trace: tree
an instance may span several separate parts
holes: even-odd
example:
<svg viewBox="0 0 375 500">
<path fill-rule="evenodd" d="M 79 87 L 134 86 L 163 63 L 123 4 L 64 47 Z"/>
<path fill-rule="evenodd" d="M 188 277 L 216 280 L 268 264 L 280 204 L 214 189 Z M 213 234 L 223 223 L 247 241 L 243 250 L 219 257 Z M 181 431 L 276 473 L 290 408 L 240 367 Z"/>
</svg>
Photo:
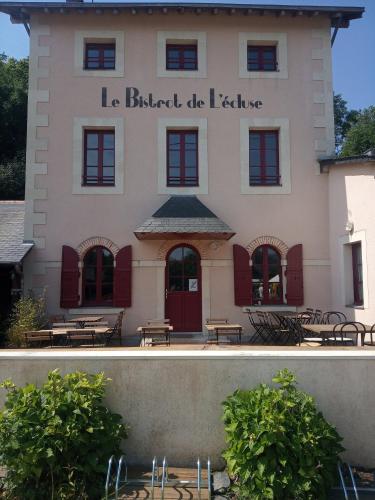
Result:
<svg viewBox="0 0 375 500">
<path fill-rule="evenodd" d="M 347 133 L 343 145 L 340 156 L 347 156 L 360 155 L 370 148 L 375 148 L 375 106 L 371 106 L 358 112 L 358 118 Z"/>
<path fill-rule="evenodd" d="M 355 124 L 358 118 L 360 112 L 356 110 L 348 110 L 347 105 L 347 101 L 344 100 L 341 94 L 334 94 L 334 109 L 335 131 L 335 138 L 336 152 L 339 153 L 341 149 L 346 136 L 351 127 Z"/>
<path fill-rule="evenodd" d="M 28 66 L 28 59 L 17 60 L 13 58 L 8 57 L 4 54 L 0 54 L 0 121 L 1 125 L 0 130 L 0 199 L 23 199 L 24 193 L 25 151 L 26 145 L 27 115 Z"/>
</svg>

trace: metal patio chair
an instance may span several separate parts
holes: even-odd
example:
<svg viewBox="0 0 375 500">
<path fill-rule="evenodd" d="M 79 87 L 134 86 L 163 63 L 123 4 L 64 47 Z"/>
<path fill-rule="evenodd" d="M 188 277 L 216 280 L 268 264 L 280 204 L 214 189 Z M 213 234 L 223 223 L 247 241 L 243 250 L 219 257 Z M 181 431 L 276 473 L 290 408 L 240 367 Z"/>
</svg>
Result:
<svg viewBox="0 0 375 500">
<path fill-rule="evenodd" d="M 335 325 L 332 333 L 327 339 L 327 343 L 335 345 L 350 345 L 357 346 L 359 337 L 361 338 L 361 345 L 363 345 L 365 337 L 366 332 L 366 328 L 362 323 L 358 322 L 343 322 Z"/>
<path fill-rule="evenodd" d="M 363 345 L 366 346 L 375 346 L 375 325 L 374 323 L 371 327 L 370 331 L 365 334 L 363 341 Z M 366 339 L 366 335 L 368 334 L 369 336 L 369 340 Z"/>
<path fill-rule="evenodd" d="M 122 335 L 121 337 L 122 330 L 122 326 L 124 314 L 124 311 L 121 311 L 118 315 L 114 326 L 108 329 L 104 334 L 107 346 L 110 345 L 113 340 L 113 339 L 117 339 L 121 347 L 122 343 Z"/>
<path fill-rule="evenodd" d="M 325 324 L 335 324 L 347 322 L 347 319 L 345 314 L 339 311 L 328 311 L 323 314 L 322 319 L 322 323 Z"/>
</svg>

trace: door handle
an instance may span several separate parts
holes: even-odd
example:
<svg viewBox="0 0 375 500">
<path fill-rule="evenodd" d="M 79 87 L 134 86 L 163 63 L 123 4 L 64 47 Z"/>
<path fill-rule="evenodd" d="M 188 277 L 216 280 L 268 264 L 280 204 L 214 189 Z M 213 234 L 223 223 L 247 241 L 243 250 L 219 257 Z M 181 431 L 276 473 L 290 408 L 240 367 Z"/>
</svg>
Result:
<svg viewBox="0 0 375 500">
<path fill-rule="evenodd" d="M 165 289 L 165 299 L 167 299 L 168 295 L 168 291 L 169 290 Z"/>
</svg>

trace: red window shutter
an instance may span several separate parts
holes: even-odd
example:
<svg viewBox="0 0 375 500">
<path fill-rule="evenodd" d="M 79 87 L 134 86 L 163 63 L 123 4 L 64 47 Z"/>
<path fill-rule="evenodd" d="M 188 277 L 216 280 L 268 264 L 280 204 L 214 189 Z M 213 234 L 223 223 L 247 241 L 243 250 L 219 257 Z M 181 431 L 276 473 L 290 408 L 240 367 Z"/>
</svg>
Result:
<svg viewBox="0 0 375 500">
<path fill-rule="evenodd" d="M 235 244 L 233 247 L 234 278 L 234 285 L 235 305 L 240 306 L 247 306 L 252 304 L 252 280 L 250 262 L 250 257 L 248 251 L 242 246 Z"/>
<path fill-rule="evenodd" d="M 79 303 L 79 266 L 78 268 L 79 258 L 78 253 L 71 247 L 64 245 L 62 249 L 62 260 L 61 279 L 61 283 L 60 306 L 63 308 L 71 308 L 78 307 Z"/>
<path fill-rule="evenodd" d="M 130 245 L 124 247 L 117 253 L 114 274 L 114 306 L 119 307 L 131 307 L 131 290 L 132 260 L 132 248 Z"/>
<path fill-rule="evenodd" d="M 290 248 L 287 254 L 287 270 L 286 268 L 287 285 L 286 292 L 287 304 L 297 306 L 303 305 L 304 301 L 303 278 L 303 259 L 302 244 L 298 244 Z"/>
</svg>

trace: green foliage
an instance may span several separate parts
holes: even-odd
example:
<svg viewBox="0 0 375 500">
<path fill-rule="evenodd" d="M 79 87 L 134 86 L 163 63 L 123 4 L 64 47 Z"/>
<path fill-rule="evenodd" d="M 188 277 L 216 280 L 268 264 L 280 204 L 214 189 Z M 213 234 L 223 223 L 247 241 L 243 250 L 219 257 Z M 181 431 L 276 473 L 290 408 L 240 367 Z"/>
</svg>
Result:
<svg viewBox="0 0 375 500">
<path fill-rule="evenodd" d="M 20 151 L 15 156 L 15 157 L 9 160 L 3 160 L 3 163 L 0 163 L 0 199 L 5 200 L 13 200 L 24 199 L 25 189 L 25 151 Z"/>
<path fill-rule="evenodd" d="M 23 199 L 24 195 L 25 161 L 27 118 L 28 65 L 28 59 L 17 60 L 0 53 L 0 146 L 0 199 Z"/>
<path fill-rule="evenodd" d="M 227 463 L 229 473 L 234 480 L 234 488 L 239 498 L 249 500 L 281 499 L 288 500 L 310 500 L 325 499 L 335 477 L 338 455 L 343 449 L 340 443 L 343 440 L 317 409 L 313 398 L 296 388 L 294 375 L 286 369 L 279 372 L 273 380 L 281 388 L 275 388 L 262 384 L 250 391 L 238 390 L 224 402 L 224 420 L 228 446 L 223 455 Z"/>
<path fill-rule="evenodd" d="M 347 134 L 342 147 L 341 156 L 347 156 L 360 155 L 370 148 L 375 148 L 375 106 L 371 106 L 368 108 L 360 111 L 356 122 L 350 129 Z"/>
<path fill-rule="evenodd" d="M 344 100 L 341 94 L 334 94 L 334 110 L 335 132 L 335 141 L 337 153 L 341 150 L 344 140 L 347 134 L 350 129 L 356 122 L 360 113 L 359 111 L 353 110 L 348 110 L 347 105 L 347 101 Z"/>
<path fill-rule="evenodd" d="M 14 306 L 10 320 L 10 326 L 8 330 L 8 337 L 9 341 L 13 346 L 20 347 L 24 344 L 24 332 L 42 329 L 47 323 L 45 299 L 44 295 L 36 298 L 32 296 L 20 298 Z"/>
<path fill-rule="evenodd" d="M 103 374 L 90 375 L 80 372 L 71 373 L 63 377 L 55 370 L 49 373 L 47 380 L 40 389 L 32 384 L 20 388 L 15 387 L 11 381 L 7 380 L 0 385 L 7 390 L 5 409 L 0 415 L 0 464 L 6 466 L 8 471 L 5 485 L 8 498 L 14 500 L 72 499 L 76 500 L 87 499 L 94 500 L 102 497 L 108 460 L 112 454 L 120 455 L 121 440 L 127 438 L 127 427 L 121 423 L 121 416 L 113 413 L 102 404 L 106 386 L 110 379 L 106 379 Z"/>
<path fill-rule="evenodd" d="M 17 60 L 13 58 L 9 58 L 4 54 L 0 54 L 0 142 L 1 146 L 0 155 L 0 164 L 2 164 L 4 159 L 13 159 L 19 151 L 25 150 L 26 140 L 27 116 L 28 65 L 28 59 Z"/>
</svg>

